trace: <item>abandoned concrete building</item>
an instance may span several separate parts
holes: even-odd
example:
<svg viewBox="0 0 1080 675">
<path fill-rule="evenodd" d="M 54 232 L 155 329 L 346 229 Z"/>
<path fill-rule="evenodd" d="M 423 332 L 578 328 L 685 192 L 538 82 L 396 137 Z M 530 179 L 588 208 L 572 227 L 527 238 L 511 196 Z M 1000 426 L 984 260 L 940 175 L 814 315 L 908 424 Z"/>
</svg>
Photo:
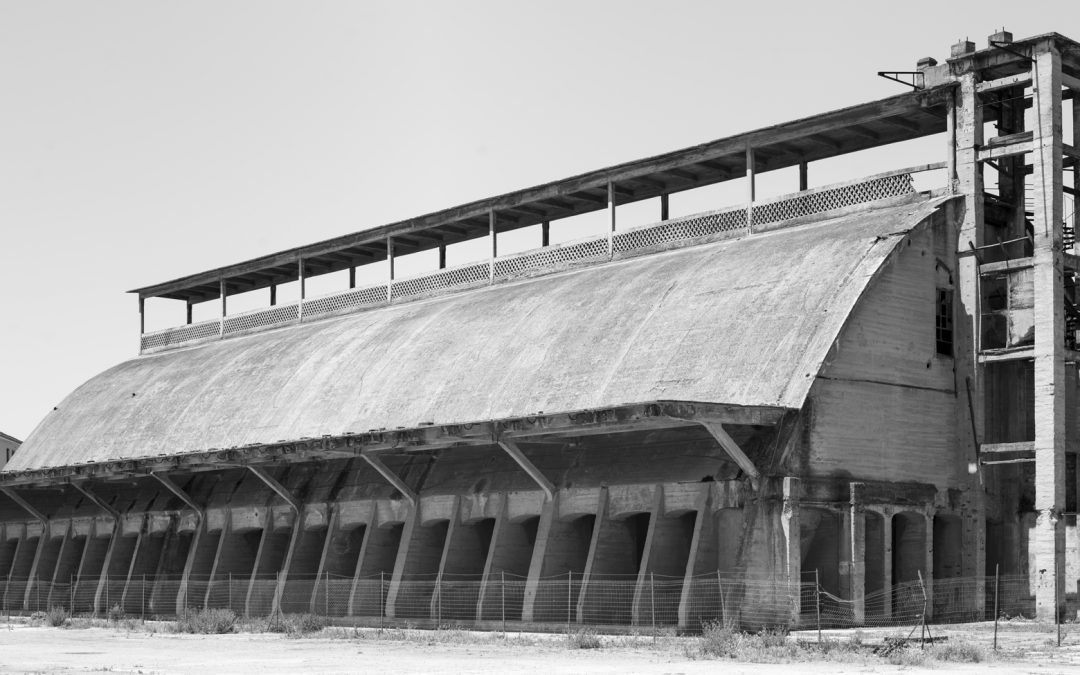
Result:
<svg viewBox="0 0 1080 675">
<path fill-rule="evenodd" d="M 1021 575 L 1030 611 L 1045 619 L 1062 613 L 1080 578 L 1076 503 L 1080 438 L 1075 241 L 1080 137 L 1080 44 L 1055 33 L 1017 40 L 1002 30 L 983 47 L 960 41 L 943 64 L 926 57 L 911 72 L 893 73 L 899 95 L 607 168 L 140 289 L 141 354 L 89 380 L 49 412 L 0 475 L 0 584 L 9 610 L 69 603 L 75 611 L 99 611 L 117 604 L 167 616 L 185 607 L 226 606 L 247 613 L 318 611 L 341 617 L 427 620 L 694 624 L 731 611 L 773 623 L 800 620 L 800 587 L 809 579 L 845 603 L 855 624 L 891 616 L 897 588 L 919 582 L 934 613 L 959 605 L 978 617 L 984 611 L 986 574 Z M 929 137 L 940 139 L 926 164 L 810 188 L 815 161 Z M 675 218 L 670 206 L 681 193 L 728 181 L 746 186 L 736 205 Z M 605 234 L 555 244 L 551 237 L 560 220 L 592 212 L 604 218 Z M 147 331 L 147 306 L 186 306 L 186 324 Z M 765 199 L 755 192 L 756 176 L 784 169 L 792 174 L 790 193 Z M 620 228 L 621 210 L 648 199 L 657 206 L 652 224 Z M 395 275 L 395 261 L 425 251 L 438 265 L 418 276 Z M 483 243 L 482 260 L 447 266 L 447 249 L 468 241 Z M 529 227 L 540 247 L 500 253 L 500 236 Z M 228 301 L 244 293 L 269 300 L 261 310 L 231 311 Z M 308 294 L 316 278 L 342 278 L 338 293 Z"/>
</svg>

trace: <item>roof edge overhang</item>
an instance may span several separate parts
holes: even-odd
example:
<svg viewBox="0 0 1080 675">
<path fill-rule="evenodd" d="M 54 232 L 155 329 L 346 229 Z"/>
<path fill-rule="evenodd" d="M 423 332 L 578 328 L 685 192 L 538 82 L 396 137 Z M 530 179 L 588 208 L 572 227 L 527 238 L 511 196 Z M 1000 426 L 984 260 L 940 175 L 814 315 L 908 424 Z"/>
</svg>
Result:
<svg viewBox="0 0 1080 675">
<path fill-rule="evenodd" d="M 592 195 L 586 204 L 549 212 L 550 202 L 591 191 L 606 192 L 608 184 L 641 183 L 630 193 L 616 195 L 620 205 L 745 176 L 745 153 L 748 146 L 756 148 L 758 171 L 773 171 L 806 162 L 922 136 L 945 130 L 944 103 L 956 85 L 943 84 L 783 123 L 612 166 L 275 253 L 128 291 L 142 298 L 158 297 L 199 301 L 220 297 L 219 286 L 232 280 L 239 284 L 236 290 L 253 290 L 295 277 L 298 259 L 309 260 L 314 275 L 345 268 L 354 263 L 343 259 L 365 247 L 384 247 L 388 237 L 400 237 L 441 228 L 459 228 L 461 240 L 488 234 L 488 217 L 491 212 L 516 210 L 518 217 L 499 232 L 608 207 L 603 194 Z M 438 234 L 401 250 L 401 254 L 422 250 L 455 240 Z M 673 183 L 673 175 L 685 174 L 687 168 L 694 168 L 696 178 Z M 842 142 L 827 135 L 849 131 L 851 138 Z M 471 224 L 474 220 L 483 224 L 472 235 Z M 723 167 L 706 168 L 723 162 Z"/>
<path fill-rule="evenodd" d="M 273 463 L 354 458 L 364 454 L 420 451 L 495 444 L 501 439 L 512 439 L 524 442 L 692 426 L 706 423 L 761 426 L 775 426 L 789 410 L 778 406 L 745 406 L 683 401 L 657 401 L 552 414 L 539 413 L 531 416 L 448 425 L 432 424 L 410 429 L 380 430 L 305 438 L 227 448 L 215 448 L 181 453 L 14 471 L 0 471 L 0 487 L 55 485 L 84 480 L 126 480 L 147 476 L 154 472 L 195 472 Z"/>
</svg>

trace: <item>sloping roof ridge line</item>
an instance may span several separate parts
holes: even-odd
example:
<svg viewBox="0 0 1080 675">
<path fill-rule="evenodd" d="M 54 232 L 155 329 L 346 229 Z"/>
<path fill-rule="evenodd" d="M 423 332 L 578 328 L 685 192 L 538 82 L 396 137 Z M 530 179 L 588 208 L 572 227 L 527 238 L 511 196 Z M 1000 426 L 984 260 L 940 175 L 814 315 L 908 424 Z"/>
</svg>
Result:
<svg viewBox="0 0 1080 675">
<path fill-rule="evenodd" d="M 880 235 L 878 240 L 864 252 L 860 261 L 843 279 L 836 295 L 837 300 L 827 311 L 834 316 L 840 311 L 843 320 L 838 328 L 832 334 L 832 338 L 828 347 L 819 351 L 818 355 L 804 361 L 802 370 L 807 373 L 807 377 L 801 378 L 790 377 L 784 391 L 784 397 L 791 395 L 792 383 L 797 382 L 804 384 L 808 379 L 811 383 L 819 376 L 833 345 L 850 323 L 857 308 L 863 299 L 891 263 L 898 246 L 908 235 L 924 226 L 934 214 L 941 210 L 949 201 L 962 200 L 961 195 L 946 195 L 917 205 L 907 214 L 911 216 L 918 215 L 908 228 Z M 852 280 L 866 275 L 865 283 L 855 284 L 860 290 L 851 302 L 840 307 L 843 291 L 852 288 Z M 880 257 L 872 254 L 880 247 L 887 247 L 889 250 L 880 263 L 872 261 Z M 798 397 L 804 402 L 809 393 L 809 386 L 805 386 L 802 395 Z"/>
</svg>

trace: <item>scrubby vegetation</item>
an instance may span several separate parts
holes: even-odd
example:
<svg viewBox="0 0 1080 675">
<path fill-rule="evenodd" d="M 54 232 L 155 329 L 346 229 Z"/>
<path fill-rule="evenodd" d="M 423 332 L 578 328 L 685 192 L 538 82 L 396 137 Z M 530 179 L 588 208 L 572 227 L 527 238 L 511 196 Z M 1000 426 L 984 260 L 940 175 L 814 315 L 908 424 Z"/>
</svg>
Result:
<svg viewBox="0 0 1080 675">
<path fill-rule="evenodd" d="M 178 618 L 175 625 L 177 632 L 182 633 L 207 634 L 221 634 L 234 632 L 237 624 L 237 615 L 230 609 L 213 609 L 193 610 L 189 609 L 182 613 Z"/>
</svg>

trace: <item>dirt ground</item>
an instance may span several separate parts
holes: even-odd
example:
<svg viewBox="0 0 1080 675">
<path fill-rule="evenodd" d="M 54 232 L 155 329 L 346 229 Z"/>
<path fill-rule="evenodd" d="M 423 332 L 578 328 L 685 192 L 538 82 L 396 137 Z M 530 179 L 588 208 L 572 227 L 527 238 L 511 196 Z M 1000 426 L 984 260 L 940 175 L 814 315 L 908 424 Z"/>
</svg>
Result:
<svg viewBox="0 0 1080 675">
<path fill-rule="evenodd" d="M 133 628 L 103 627 L 57 629 L 16 622 L 0 624 L 0 673 L 76 673 L 99 672 L 159 674 L 249 673 L 263 675 L 303 673 L 477 673 L 562 675 L 572 673 L 652 674 L 699 673 L 920 673 L 1080 673 L 1080 628 L 1067 632 L 1060 649 L 1052 626 L 1005 625 L 1000 632 L 1004 658 L 982 663 L 936 663 L 932 667 L 892 666 L 873 656 L 857 662 L 804 662 L 781 664 L 754 664 L 700 659 L 697 638 L 605 636 L 599 649 L 571 649 L 565 636 L 509 633 L 505 639 L 487 633 L 402 631 L 388 635 L 374 631 L 328 630 L 332 636 L 293 638 L 278 634 L 182 635 L 157 631 L 150 623 Z M 953 640 L 967 638 L 988 644 L 993 630 L 982 624 L 943 627 L 939 632 Z M 879 644 L 885 635 L 907 634 L 894 630 L 861 632 L 864 643 Z M 826 637 L 851 638 L 852 632 L 826 632 Z M 816 632 L 795 636 L 816 641 Z"/>
</svg>

